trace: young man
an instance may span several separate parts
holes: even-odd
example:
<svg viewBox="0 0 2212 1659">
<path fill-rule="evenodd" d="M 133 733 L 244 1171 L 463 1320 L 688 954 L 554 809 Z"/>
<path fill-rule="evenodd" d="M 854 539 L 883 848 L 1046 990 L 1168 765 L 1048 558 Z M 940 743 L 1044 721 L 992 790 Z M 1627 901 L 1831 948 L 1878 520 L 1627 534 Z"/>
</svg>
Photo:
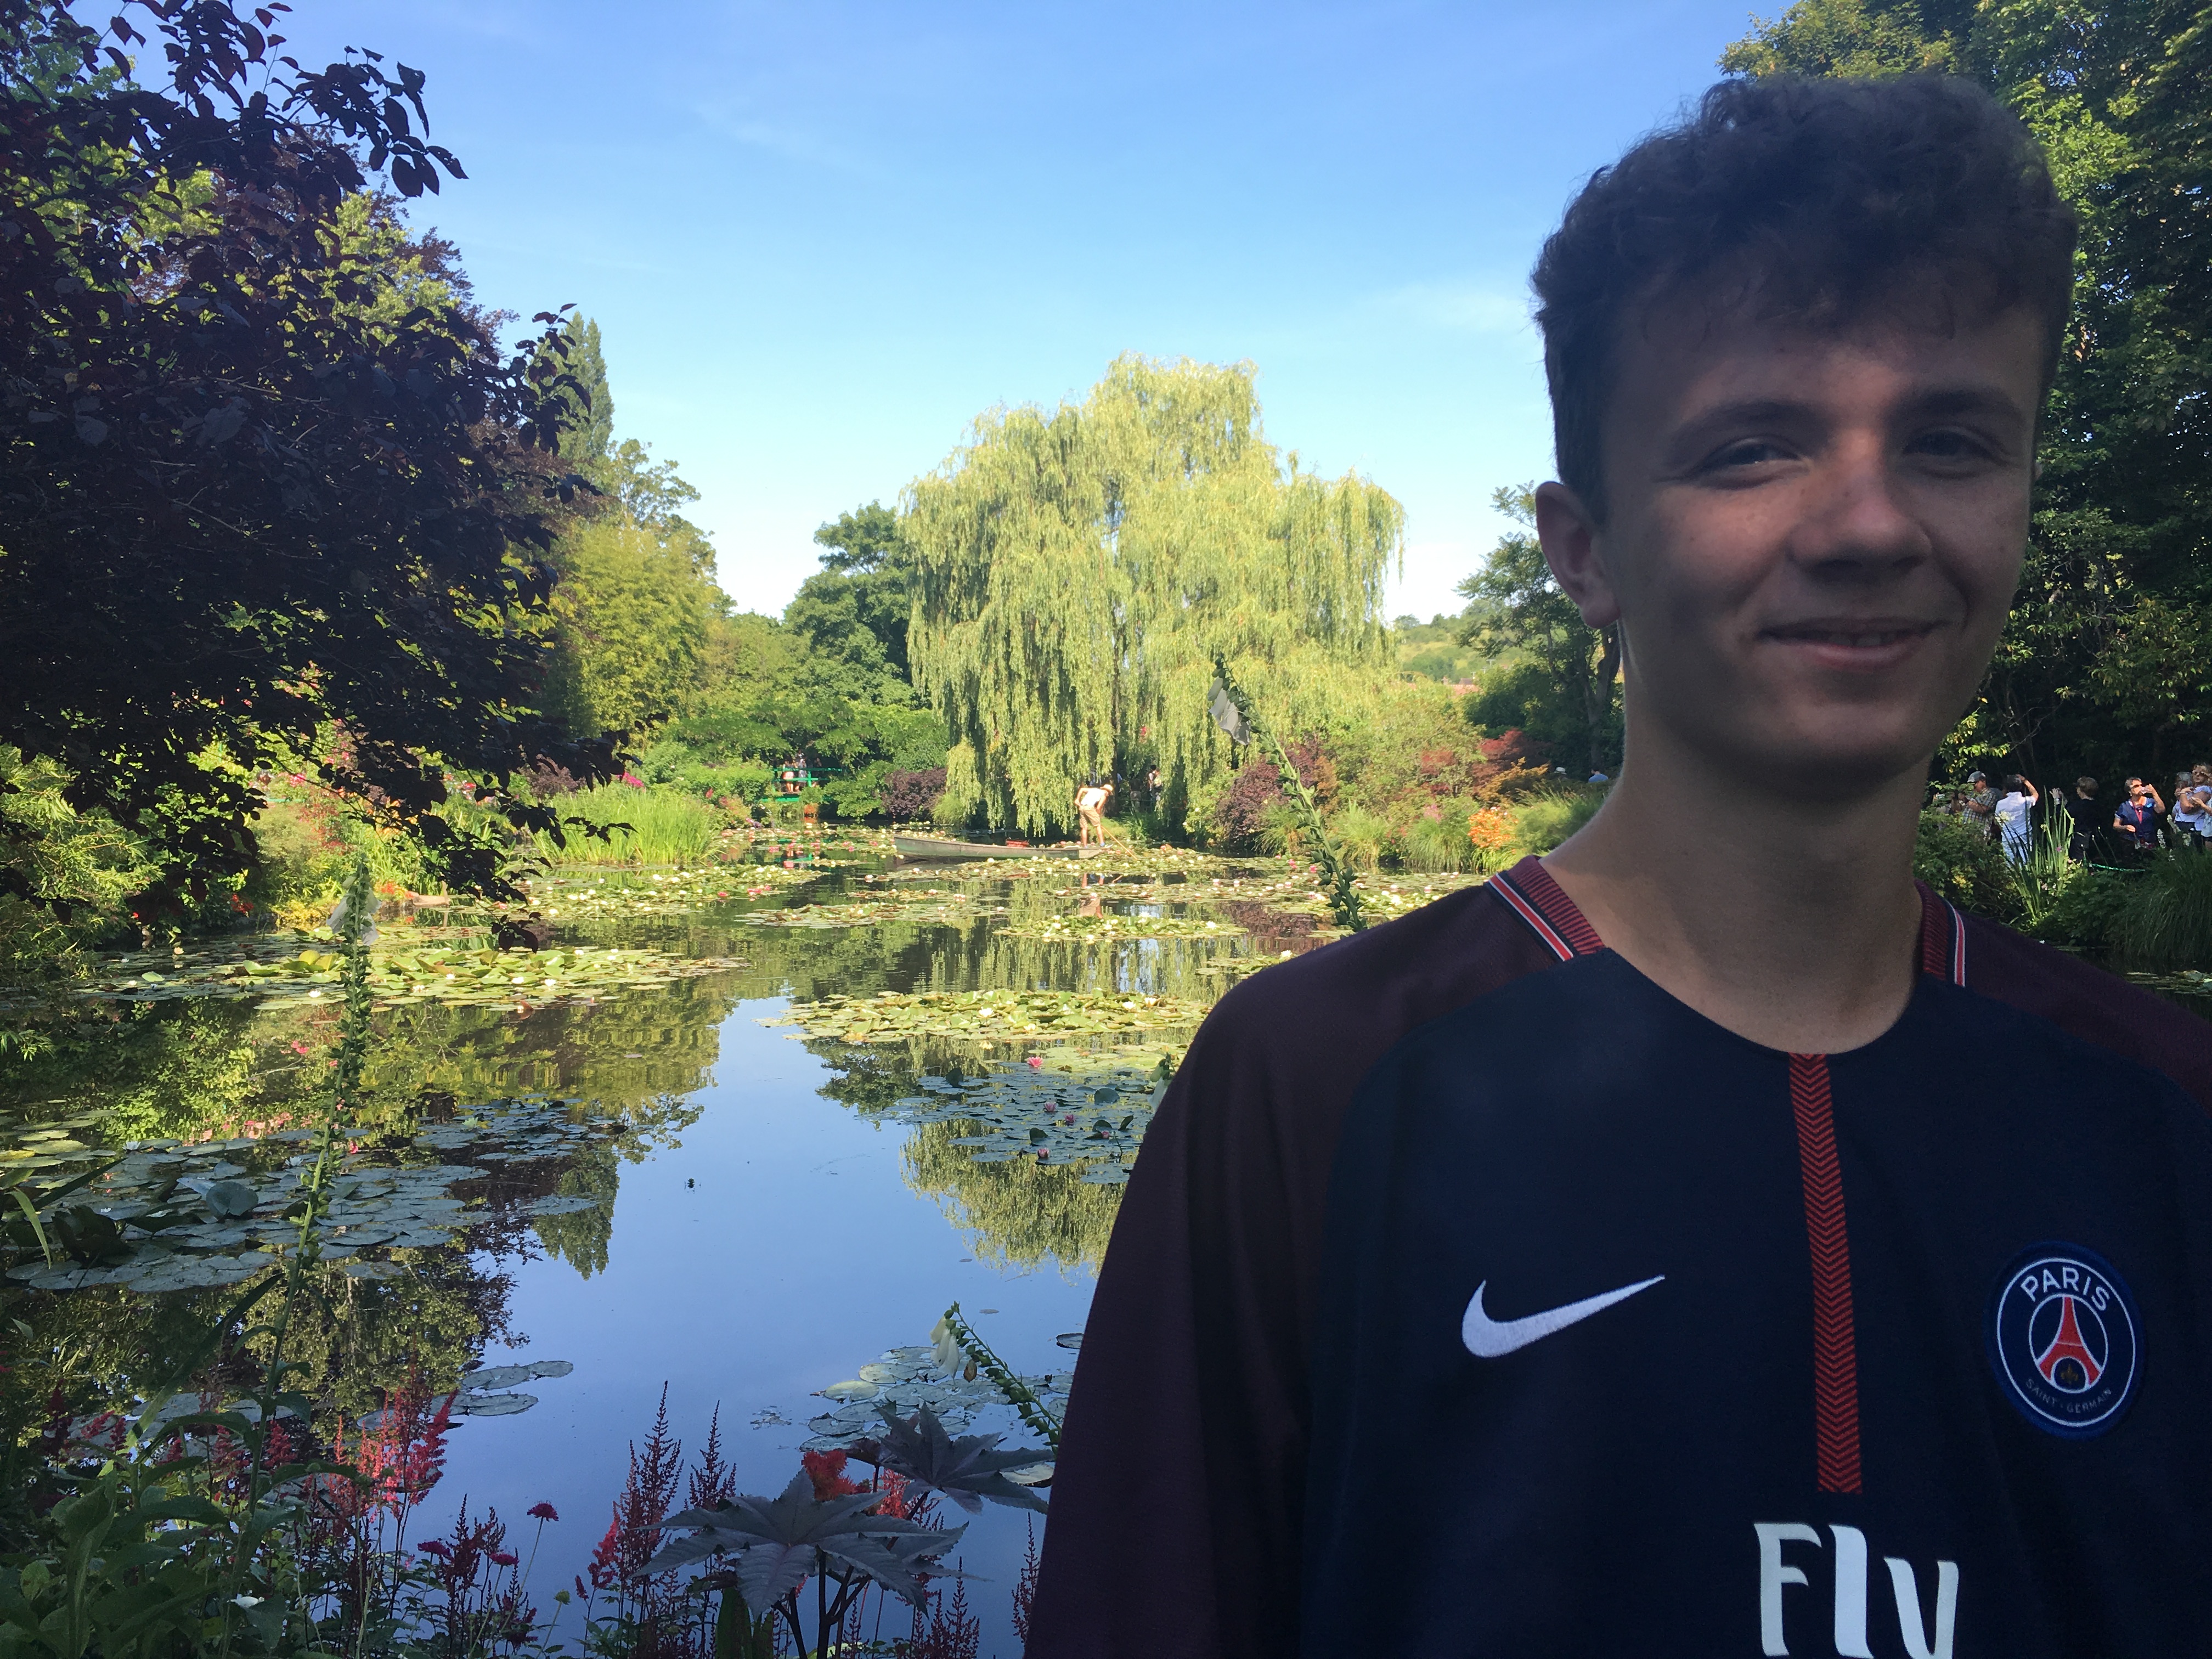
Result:
<svg viewBox="0 0 2212 1659">
<path fill-rule="evenodd" d="M 1537 267 L 1562 478 L 1538 492 L 1538 526 L 1553 571 L 1590 623 L 1622 626 L 1628 760 L 1597 817 L 1550 857 L 1246 981 L 1206 1022 L 1148 1133 L 1103 1267 L 1066 1427 L 1030 1656 L 1525 1656 L 1551 1659 L 2203 1653 L 2212 1597 L 2212 1028 L 2094 969 L 1959 914 L 1910 878 L 1916 822 L 1933 749 L 1970 702 L 2004 622 L 2027 537 L 2036 424 L 2067 314 L 2073 222 L 2021 129 L 1965 83 L 1732 82 L 1589 183 Z M 1960 1054 L 2002 1054 L 2033 1088 L 1960 1092 L 1948 1081 Z"/>
</svg>

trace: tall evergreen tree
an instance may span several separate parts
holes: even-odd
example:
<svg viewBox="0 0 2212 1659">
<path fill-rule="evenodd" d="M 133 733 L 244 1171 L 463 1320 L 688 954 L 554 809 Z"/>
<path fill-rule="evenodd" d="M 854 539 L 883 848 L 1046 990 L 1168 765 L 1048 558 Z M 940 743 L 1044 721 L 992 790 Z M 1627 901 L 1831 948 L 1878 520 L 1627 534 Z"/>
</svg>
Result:
<svg viewBox="0 0 2212 1659">
<path fill-rule="evenodd" d="M 562 459 L 578 465 L 605 461 L 613 454 L 614 404 L 609 383 L 599 327 L 595 319 L 572 313 L 561 331 L 567 348 L 563 366 L 576 385 L 560 392 L 570 412 L 560 435 L 559 453 Z"/>
</svg>

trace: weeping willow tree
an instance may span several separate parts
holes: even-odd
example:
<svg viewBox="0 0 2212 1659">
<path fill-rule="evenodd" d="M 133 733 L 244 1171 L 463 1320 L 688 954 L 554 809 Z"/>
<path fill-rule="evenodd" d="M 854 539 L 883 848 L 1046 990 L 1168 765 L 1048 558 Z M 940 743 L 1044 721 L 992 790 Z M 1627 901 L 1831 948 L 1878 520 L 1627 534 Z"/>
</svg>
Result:
<svg viewBox="0 0 2212 1659">
<path fill-rule="evenodd" d="M 1402 508 L 1388 493 L 1353 474 L 1332 482 L 1303 471 L 1262 438 L 1251 368 L 1122 356 L 1080 405 L 993 411 L 979 419 L 969 444 L 909 490 L 902 521 L 916 565 L 909 652 L 915 681 L 943 717 L 953 738 L 940 814 L 1033 834 L 1063 832 L 1073 823 L 1073 793 L 1086 781 L 1159 767 L 1170 813 L 1236 763 L 1206 709 L 1217 653 L 1279 730 L 1321 724 L 1343 701 L 1348 668 L 1363 684 L 1388 668 L 1382 611 L 1386 578 L 1402 543 Z"/>
</svg>

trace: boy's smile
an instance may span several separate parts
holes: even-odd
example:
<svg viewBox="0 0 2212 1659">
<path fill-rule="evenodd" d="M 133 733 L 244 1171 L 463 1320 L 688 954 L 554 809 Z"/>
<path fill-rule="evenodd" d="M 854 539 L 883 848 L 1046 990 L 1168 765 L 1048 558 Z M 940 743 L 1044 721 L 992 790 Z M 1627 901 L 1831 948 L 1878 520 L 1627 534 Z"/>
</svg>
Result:
<svg viewBox="0 0 2212 1659">
<path fill-rule="evenodd" d="M 1626 339 L 1603 430 L 1608 522 L 1597 527 L 1563 485 L 1539 492 L 1539 526 L 1556 573 L 1594 625 L 1622 619 L 1631 740 L 1796 794 L 1850 795 L 1922 764 L 1970 699 L 2002 628 L 2026 541 L 2042 339 L 2036 319 L 2020 310 L 1941 331 L 1883 319 L 1844 331 L 1760 320 L 1742 309 L 1712 319 L 1689 303 L 1657 306 Z"/>
</svg>

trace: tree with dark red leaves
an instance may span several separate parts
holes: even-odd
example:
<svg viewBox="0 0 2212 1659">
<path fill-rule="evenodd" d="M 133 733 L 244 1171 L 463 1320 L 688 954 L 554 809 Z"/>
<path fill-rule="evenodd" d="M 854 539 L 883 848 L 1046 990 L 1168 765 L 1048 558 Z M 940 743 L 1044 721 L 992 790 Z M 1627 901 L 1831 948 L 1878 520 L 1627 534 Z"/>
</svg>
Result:
<svg viewBox="0 0 2212 1659">
<path fill-rule="evenodd" d="M 283 54 L 278 3 L 240 13 L 229 0 L 142 0 L 95 29 L 57 0 L 0 0 L 0 740 L 68 767 L 75 805 L 106 811 L 155 845 L 166 893 L 194 892 L 253 860 L 254 769 L 287 750 L 319 756 L 325 778 L 381 820 L 412 830 L 455 883 L 498 890 L 500 847 L 442 818 L 451 774 L 478 779 L 513 823 L 560 832 L 556 815 L 506 787 L 526 768 L 554 764 L 586 781 L 609 775 L 611 742 L 577 744 L 538 710 L 551 576 L 542 557 L 572 486 L 553 453 L 574 389 L 554 325 L 508 353 L 438 244 L 412 243 L 410 264 L 361 224 L 395 225 L 394 204 L 465 175 L 450 154 L 427 141 L 421 72 L 362 51 L 317 71 Z M 443 264 L 450 281 L 410 286 L 402 271 Z"/>
</svg>

